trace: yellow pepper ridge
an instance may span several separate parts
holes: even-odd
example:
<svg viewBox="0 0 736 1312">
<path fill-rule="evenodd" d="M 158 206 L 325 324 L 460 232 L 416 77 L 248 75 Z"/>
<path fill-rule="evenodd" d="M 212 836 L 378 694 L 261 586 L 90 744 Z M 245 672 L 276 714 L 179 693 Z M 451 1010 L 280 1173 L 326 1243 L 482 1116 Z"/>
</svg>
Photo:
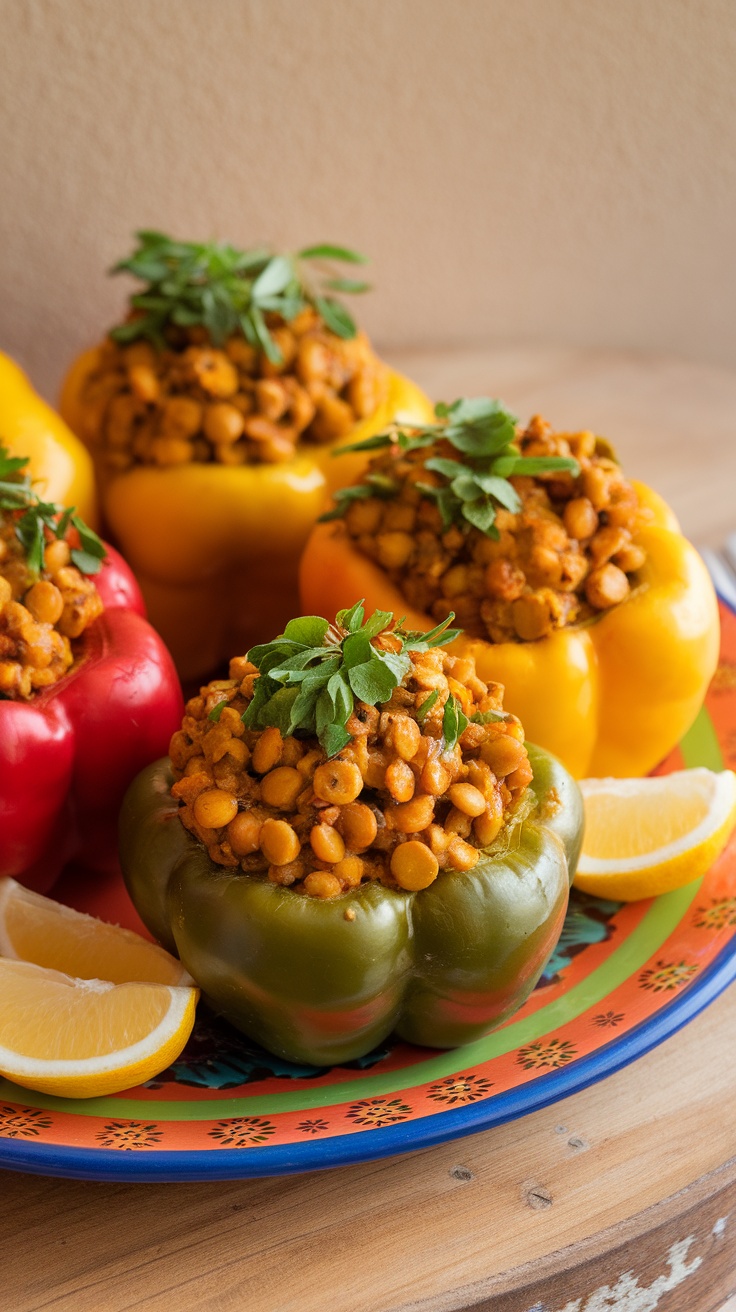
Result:
<svg viewBox="0 0 736 1312">
<path fill-rule="evenodd" d="M 658 494 L 641 483 L 634 483 L 641 503 L 652 511 L 652 520 L 635 539 L 647 553 L 632 595 L 591 622 L 559 630 L 534 642 L 494 643 L 462 635 L 453 645 L 453 653 L 473 655 L 480 679 L 504 684 L 506 708 L 521 719 L 529 738 L 555 754 L 576 777 L 636 776 L 648 773 L 682 737 L 696 716 L 717 663 L 719 636 L 717 600 L 705 566 L 694 548 L 681 534 L 674 514 Z M 410 627 L 427 628 L 432 619 L 409 606 L 385 572 L 356 549 L 339 522 L 316 525 L 303 555 L 300 570 L 301 604 L 304 611 L 331 616 L 346 599 L 364 597 L 367 609 L 386 609 L 405 616 Z"/>
<path fill-rule="evenodd" d="M 301 444 L 294 459 L 283 463 L 233 466 L 195 462 L 165 467 L 138 465 L 117 474 L 97 467 L 101 503 L 108 533 L 132 566 L 142 590 L 150 618 L 174 656 L 181 677 L 186 680 L 205 676 L 234 651 L 241 651 L 281 630 L 298 606 L 297 581 L 298 560 L 309 533 L 334 488 L 350 482 L 366 463 L 364 454 L 333 460 L 329 452 L 345 438 L 324 446 Z M 432 405 L 417 386 L 396 372 L 389 370 L 386 397 L 373 416 L 356 424 L 349 440 L 362 440 L 382 430 L 397 416 L 404 422 L 425 422 L 433 416 Z M 98 421 L 81 403 L 86 381 L 99 365 L 98 347 L 78 358 L 69 372 L 61 394 L 61 412 L 95 456 Z"/>
<path fill-rule="evenodd" d="M 35 490 L 45 499 L 67 505 L 74 505 L 85 522 L 95 529 L 98 525 L 98 520 L 92 460 L 84 446 L 58 414 L 35 392 L 27 376 L 11 358 L 0 352 L 0 440 L 14 456 L 27 456 Z"/>
</svg>

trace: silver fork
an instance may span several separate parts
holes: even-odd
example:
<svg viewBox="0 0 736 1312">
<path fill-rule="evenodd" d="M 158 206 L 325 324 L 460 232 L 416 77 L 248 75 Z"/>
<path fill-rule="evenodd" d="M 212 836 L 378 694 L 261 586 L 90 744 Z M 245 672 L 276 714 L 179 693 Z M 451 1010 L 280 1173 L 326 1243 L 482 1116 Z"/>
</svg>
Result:
<svg viewBox="0 0 736 1312">
<path fill-rule="evenodd" d="M 701 553 L 718 592 L 732 607 L 736 608 L 736 532 L 730 534 L 723 547 L 718 551 L 708 548 L 702 548 Z"/>
</svg>

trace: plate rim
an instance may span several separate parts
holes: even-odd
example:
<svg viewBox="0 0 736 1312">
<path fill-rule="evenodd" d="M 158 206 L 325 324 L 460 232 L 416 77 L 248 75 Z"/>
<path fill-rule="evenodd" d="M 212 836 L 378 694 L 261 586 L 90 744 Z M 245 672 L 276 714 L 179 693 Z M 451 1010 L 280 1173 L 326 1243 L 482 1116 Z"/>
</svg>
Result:
<svg viewBox="0 0 736 1312">
<path fill-rule="evenodd" d="M 358 1134 L 338 1135 L 322 1140 L 233 1148 L 148 1150 L 139 1157 L 133 1152 L 50 1143 L 35 1143 L 0 1135 L 0 1168 L 55 1177 L 134 1183 L 214 1182 L 235 1179 L 264 1178 L 358 1165 L 464 1138 L 540 1110 L 590 1086 L 633 1063 L 682 1029 L 736 980 L 736 933 L 701 973 L 667 1005 L 567 1067 L 563 1067 L 475 1103 Z M 717 599 L 735 617 L 736 607 L 716 589 Z"/>
<path fill-rule="evenodd" d="M 129 1152 L 0 1138 L 0 1168 L 61 1177 L 136 1183 L 207 1182 L 297 1174 L 360 1164 L 427 1148 L 479 1133 L 544 1108 L 594 1084 L 637 1060 L 678 1032 L 736 980 L 736 934 L 696 979 L 664 1008 L 571 1065 L 477 1103 L 360 1134 L 334 1136 L 329 1139 L 253 1147 L 158 1151 L 150 1150 L 139 1157 Z"/>
</svg>

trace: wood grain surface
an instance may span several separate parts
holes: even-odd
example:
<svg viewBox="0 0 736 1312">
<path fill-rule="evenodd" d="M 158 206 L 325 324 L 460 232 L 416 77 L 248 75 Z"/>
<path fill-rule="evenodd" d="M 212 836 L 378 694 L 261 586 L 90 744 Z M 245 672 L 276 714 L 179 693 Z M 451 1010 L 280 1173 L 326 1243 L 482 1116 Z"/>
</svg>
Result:
<svg viewBox="0 0 736 1312">
<path fill-rule="evenodd" d="M 218 1184 L 104 1185 L 4 1173 L 0 1198 L 2 1253 L 1 1312 L 302 1312 L 727 1312 L 736 1310 L 736 992 L 733 988 L 676 1035 L 637 1062 L 589 1089 L 509 1125 L 407 1156 L 310 1175 Z M 538 349 L 410 356 L 398 361 L 438 398 L 478 392 L 500 395 L 523 416 L 540 410 L 557 426 L 592 427 L 615 442 L 629 473 L 651 481 L 672 501 L 690 537 L 716 545 L 736 523 L 735 375 L 667 360 Z"/>
</svg>

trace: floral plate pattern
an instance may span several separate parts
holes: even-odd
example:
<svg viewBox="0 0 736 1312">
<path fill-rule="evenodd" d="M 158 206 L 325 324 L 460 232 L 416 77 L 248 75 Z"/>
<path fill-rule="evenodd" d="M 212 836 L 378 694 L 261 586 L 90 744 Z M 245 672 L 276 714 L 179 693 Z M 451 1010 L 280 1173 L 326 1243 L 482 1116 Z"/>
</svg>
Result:
<svg viewBox="0 0 736 1312">
<path fill-rule="evenodd" d="M 325 1070 L 283 1063 L 251 1044 L 202 1008 L 190 1043 L 177 1062 L 153 1081 L 115 1097 L 75 1101 L 36 1094 L 0 1080 L 0 1165 L 13 1169 L 97 1179 L 159 1180 L 220 1179 L 299 1172 L 391 1155 L 462 1136 L 533 1111 L 603 1077 L 640 1056 L 690 1020 L 736 977 L 736 836 L 703 880 L 647 902 L 620 905 L 573 892 L 562 938 L 535 991 L 520 1012 L 492 1035 L 463 1048 L 440 1052 L 389 1041 L 363 1060 Z M 699 719 L 658 773 L 700 764 L 715 769 L 736 766 L 736 616 L 722 605 L 722 657 Z M 73 877 L 60 887 L 59 895 L 83 909 L 138 928 L 121 885 L 88 886 Z"/>
</svg>

